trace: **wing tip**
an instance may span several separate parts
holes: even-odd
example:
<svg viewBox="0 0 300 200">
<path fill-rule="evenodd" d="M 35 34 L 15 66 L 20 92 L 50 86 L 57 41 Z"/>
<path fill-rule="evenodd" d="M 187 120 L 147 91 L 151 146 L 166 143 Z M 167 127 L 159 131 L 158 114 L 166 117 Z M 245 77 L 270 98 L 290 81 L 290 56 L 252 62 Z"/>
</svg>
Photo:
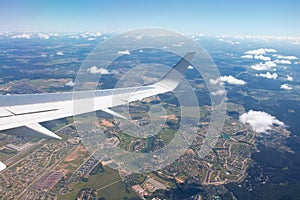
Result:
<svg viewBox="0 0 300 200">
<path fill-rule="evenodd" d="M 182 79 L 182 77 L 185 73 L 189 65 L 191 65 L 190 61 L 191 62 L 196 53 L 197 52 L 187 52 L 180 60 L 160 81 L 153 85 L 164 88 L 167 88 L 168 91 L 172 91 L 173 90 L 178 86 Z"/>
<path fill-rule="evenodd" d="M 197 53 L 195 52 L 188 52 L 183 58 L 189 62 L 191 62 L 191 61 L 195 55 Z"/>
</svg>

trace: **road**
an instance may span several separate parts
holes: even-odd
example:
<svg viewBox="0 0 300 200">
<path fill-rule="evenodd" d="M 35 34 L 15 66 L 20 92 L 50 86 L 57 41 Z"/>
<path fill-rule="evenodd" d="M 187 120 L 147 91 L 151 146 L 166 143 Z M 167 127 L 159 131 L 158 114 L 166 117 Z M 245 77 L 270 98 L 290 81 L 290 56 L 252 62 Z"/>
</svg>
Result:
<svg viewBox="0 0 300 200">
<path fill-rule="evenodd" d="M 8 165 L 9 167 L 10 163 L 15 163 L 17 162 L 16 159 L 27 153 L 28 153 L 29 150 L 32 149 L 42 143 L 46 141 L 46 139 L 42 139 L 32 145 L 28 147 L 25 148 L 27 149 L 24 149 L 16 154 L 16 155 L 13 156 L 4 161 L 2 161 L 7 167 Z M 72 123 L 68 124 L 62 127 L 55 131 L 55 133 L 57 133 L 63 129 L 70 126 L 74 125 L 76 123 Z"/>
<path fill-rule="evenodd" d="M 66 154 L 67 155 L 63 157 L 54 164 L 51 166 L 47 168 L 45 168 L 44 173 L 40 174 L 39 176 L 35 178 L 33 182 L 28 186 L 26 186 L 28 187 L 21 192 L 23 193 L 20 193 L 16 199 L 22 199 L 24 194 L 26 194 L 26 192 L 34 186 L 37 181 L 52 170 L 59 164 L 63 161 L 68 154 Z M 76 144 L 75 146 L 73 146 L 70 150 L 69 148 L 68 152 L 69 153 L 74 150 L 77 146 Z"/>
<path fill-rule="evenodd" d="M 98 192 L 106 188 L 119 182 L 123 180 L 119 180 L 114 182 L 113 182 L 102 187 L 98 189 L 97 188 L 97 192 Z"/>
<path fill-rule="evenodd" d="M 9 164 L 11 163 L 15 163 L 18 161 L 14 161 L 18 158 L 27 153 L 29 152 L 27 151 L 29 151 L 40 144 L 46 140 L 47 139 L 42 139 L 37 142 L 27 147 L 21 151 L 19 152 L 15 155 L 11 157 L 4 161 L 2 162 L 7 166 L 11 165 Z"/>
</svg>

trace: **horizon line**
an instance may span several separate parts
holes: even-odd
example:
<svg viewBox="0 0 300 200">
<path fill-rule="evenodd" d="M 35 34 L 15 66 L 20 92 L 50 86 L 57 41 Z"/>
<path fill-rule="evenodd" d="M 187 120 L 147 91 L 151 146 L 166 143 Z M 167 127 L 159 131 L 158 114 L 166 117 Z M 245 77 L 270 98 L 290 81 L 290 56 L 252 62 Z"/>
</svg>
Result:
<svg viewBox="0 0 300 200">
<path fill-rule="evenodd" d="M 243 37 L 247 39 L 254 38 L 265 38 L 272 39 L 281 38 L 300 39 L 300 34 L 299 36 L 291 35 L 273 35 L 253 34 L 232 34 L 228 33 L 220 34 L 214 34 L 199 32 L 187 32 L 175 31 L 177 32 L 186 35 L 197 37 L 209 36 L 212 37 L 221 37 L 228 38 L 230 37 L 243 39 L 240 37 Z M 104 34 L 118 34 L 129 31 L 130 30 L 120 31 L 92 31 L 88 30 L 76 31 L 1 31 L 0 29 L 0 36 L 10 36 L 6 34 L 19 34 L 23 33 L 38 34 L 51 34 L 48 36 L 57 36 L 54 34 L 66 34 L 64 35 L 73 34 L 93 34 L 97 33 Z M 102 37 L 100 36 L 94 36 L 97 37 Z"/>
</svg>

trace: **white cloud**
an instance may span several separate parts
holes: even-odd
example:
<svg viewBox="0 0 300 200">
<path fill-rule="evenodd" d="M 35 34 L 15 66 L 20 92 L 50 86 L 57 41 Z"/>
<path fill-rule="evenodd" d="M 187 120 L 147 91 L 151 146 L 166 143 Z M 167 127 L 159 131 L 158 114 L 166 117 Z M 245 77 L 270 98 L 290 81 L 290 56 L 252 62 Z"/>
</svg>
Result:
<svg viewBox="0 0 300 200">
<path fill-rule="evenodd" d="M 257 59 L 265 61 L 270 61 L 271 59 L 271 58 L 261 55 L 256 55 L 255 54 L 254 59 Z"/>
<path fill-rule="evenodd" d="M 177 44 L 172 44 L 172 46 L 177 47 L 182 47 L 184 44 L 184 42 L 181 42 Z"/>
<path fill-rule="evenodd" d="M 261 111 L 257 111 L 249 110 L 248 113 L 245 113 L 240 116 L 239 119 L 243 124 L 249 124 L 255 132 L 262 133 L 266 132 L 268 130 L 272 129 L 273 124 L 274 125 L 285 126 L 285 124 L 277 119 L 273 116 L 265 112 Z"/>
<path fill-rule="evenodd" d="M 275 54 L 273 56 L 279 59 L 293 60 L 299 59 L 295 56 L 286 56 Z"/>
<path fill-rule="evenodd" d="M 26 39 L 30 39 L 32 36 L 32 34 L 28 33 L 22 33 L 24 34 L 13 35 L 12 38 L 14 39 L 19 38 Z"/>
<path fill-rule="evenodd" d="M 220 79 L 222 82 L 226 82 L 230 84 L 239 85 L 245 85 L 246 83 L 245 81 L 238 79 L 237 79 L 234 77 L 230 75 L 228 76 L 221 76 Z"/>
<path fill-rule="evenodd" d="M 246 83 L 245 81 L 238 79 L 230 75 L 228 76 L 222 76 L 219 78 L 215 80 L 211 79 L 210 80 L 210 84 L 217 85 L 215 84 L 219 84 L 221 85 L 225 82 L 229 84 L 238 85 L 245 85 Z"/>
<path fill-rule="evenodd" d="M 71 80 L 64 85 L 71 87 L 75 86 L 75 82 L 74 82 Z"/>
<path fill-rule="evenodd" d="M 275 63 L 272 61 L 268 61 L 264 63 L 255 64 L 257 65 L 252 65 L 251 68 L 255 70 L 270 70 L 272 68 L 277 66 L 276 63 Z"/>
<path fill-rule="evenodd" d="M 278 52 L 274 49 L 262 48 L 258 49 L 252 50 L 249 51 L 247 51 L 243 54 L 259 55 L 263 55 L 267 53 L 274 53 Z"/>
<path fill-rule="evenodd" d="M 278 50 L 267 48 L 264 49 L 266 53 L 276 53 L 277 51 Z"/>
<path fill-rule="evenodd" d="M 287 80 L 289 81 L 293 81 L 295 79 L 291 76 L 287 75 Z"/>
<path fill-rule="evenodd" d="M 253 59 L 253 55 L 250 55 L 249 54 L 241 56 L 241 58 L 252 59 Z"/>
<path fill-rule="evenodd" d="M 143 35 L 138 35 L 134 36 L 136 40 L 141 40 L 143 37 Z"/>
<path fill-rule="evenodd" d="M 91 36 L 98 37 L 102 36 L 102 33 L 101 32 L 98 32 L 90 34 Z"/>
<path fill-rule="evenodd" d="M 234 45 L 237 44 L 237 45 L 241 43 L 237 41 L 237 42 L 230 40 L 227 41 L 227 42 Z"/>
<path fill-rule="evenodd" d="M 65 54 L 61 51 L 60 51 L 56 53 L 56 55 L 60 55 L 60 56 Z"/>
<path fill-rule="evenodd" d="M 194 67 L 190 65 L 186 68 L 189 69 L 194 69 Z"/>
<path fill-rule="evenodd" d="M 57 33 L 51 33 L 50 35 L 54 37 L 59 37 L 59 34 Z"/>
<path fill-rule="evenodd" d="M 71 39 L 79 39 L 79 36 L 75 35 L 73 35 L 68 37 Z"/>
<path fill-rule="evenodd" d="M 286 90 L 292 90 L 292 87 L 287 84 L 283 84 L 283 86 L 282 84 L 280 88 Z"/>
<path fill-rule="evenodd" d="M 225 95 L 226 93 L 226 91 L 222 89 L 219 90 L 211 92 L 211 95 L 215 96 L 219 95 L 222 96 L 220 95 Z"/>
<path fill-rule="evenodd" d="M 97 40 L 95 38 L 91 38 L 91 37 L 86 40 L 91 41 Z"/>
<path fill-rule="evenodd" d="M 81 34 L 80 37 L 83 38 L 88 38 L 89 36 L 85 34 Z"/>
<path fill-rule="evenodd" d="M 289 60 L 280 60 L 276 59 L 274 62 L 278 64 L 289 64 L 287 65 L 291 64 L 291 61 Z"/>
<path fill-rule="evenodd" d="M 131 54 L 129 50 L 125 50 L 123 51 L 118 51 L 118 54 L 121 55 L 130 55 Z"/>
<path fill-rule="evenodd" d="M 40 33 L 39 32 L 38 37 L 41 39 L 49 39 L 51 37 L 49 35 Z"/>
<path fill-rule="evenodd" d="M 276 80 L 278 76 L 278 74 L 276 73 L 270 74 L 272 73 L 268 72 L 265 74 L 256 74 L 256 76 L 262 77 L 270 79 L 272 79 Z"/>
<path fill-rule="evenodd" d="M 93 66 L 89 68 L 86 70 L 92 74 L 110 74 L 110 73 L 107 69 L 103 68 L 97 68 L 97 66 Z"/>
<path fill-rule="evenodd" d="M 42 52 L 41 57 L 44 58 L 48 57 L 48 55 L 44 53 L 43 54 Z"/>
<path fill-rule="evenodd" d="M 216 84 L 222 85 L 223 84 L 222 80 L 221 82 L 219 78 L 215 80 L 214 79 L 210 79 L 209 82 L 209 83 L 213 85 L 218 85 Z"/>
</svg>

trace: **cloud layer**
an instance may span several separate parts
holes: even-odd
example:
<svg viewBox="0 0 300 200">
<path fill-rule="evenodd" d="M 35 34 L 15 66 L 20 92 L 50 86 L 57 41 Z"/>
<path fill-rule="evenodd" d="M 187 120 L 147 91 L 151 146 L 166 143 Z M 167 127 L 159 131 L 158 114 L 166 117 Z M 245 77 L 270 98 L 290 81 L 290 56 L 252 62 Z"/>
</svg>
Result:
<svg viewBox="0 0 300 200">
<path fill-rule="evenodd" d="M 276 125 L 284 127 L 285 125 L 285 124 L 277 119 L 273 116 L 265 112 L 261 111 L 257 111 L 249 110 L 248 113 L 245 113 L 240 116 L 239 119 L 243 124 L 249 124 L 254 131 L 258 133 L 265 133 L 269 130 L 271 130 L 273 125 Z"/>
<path fill-rule="evenodd" d="M 269 48 L 262 48 L 258 49 L 250 50 L 243 53 L 245 54 L 241 56 L 241 58 L 248 59 L 253 59 L 265 61 L 264 63 L 260 62 L 262 63 L 252 65 L 251 68 L 255 70 L 269 70 L 278 65 L 276 64 L 283 65 L 288 65 L 292 64 L 292 60 L 296 60 L 299 59 L 295 56 L 285 56 L 277 54 L 272 54 L 277 52 L 277 50 Z M 266 54 L 270 55 L 270 54 L 276 59 L 271 59 L 271 57 L 266 56 Z"/>
</svg>

